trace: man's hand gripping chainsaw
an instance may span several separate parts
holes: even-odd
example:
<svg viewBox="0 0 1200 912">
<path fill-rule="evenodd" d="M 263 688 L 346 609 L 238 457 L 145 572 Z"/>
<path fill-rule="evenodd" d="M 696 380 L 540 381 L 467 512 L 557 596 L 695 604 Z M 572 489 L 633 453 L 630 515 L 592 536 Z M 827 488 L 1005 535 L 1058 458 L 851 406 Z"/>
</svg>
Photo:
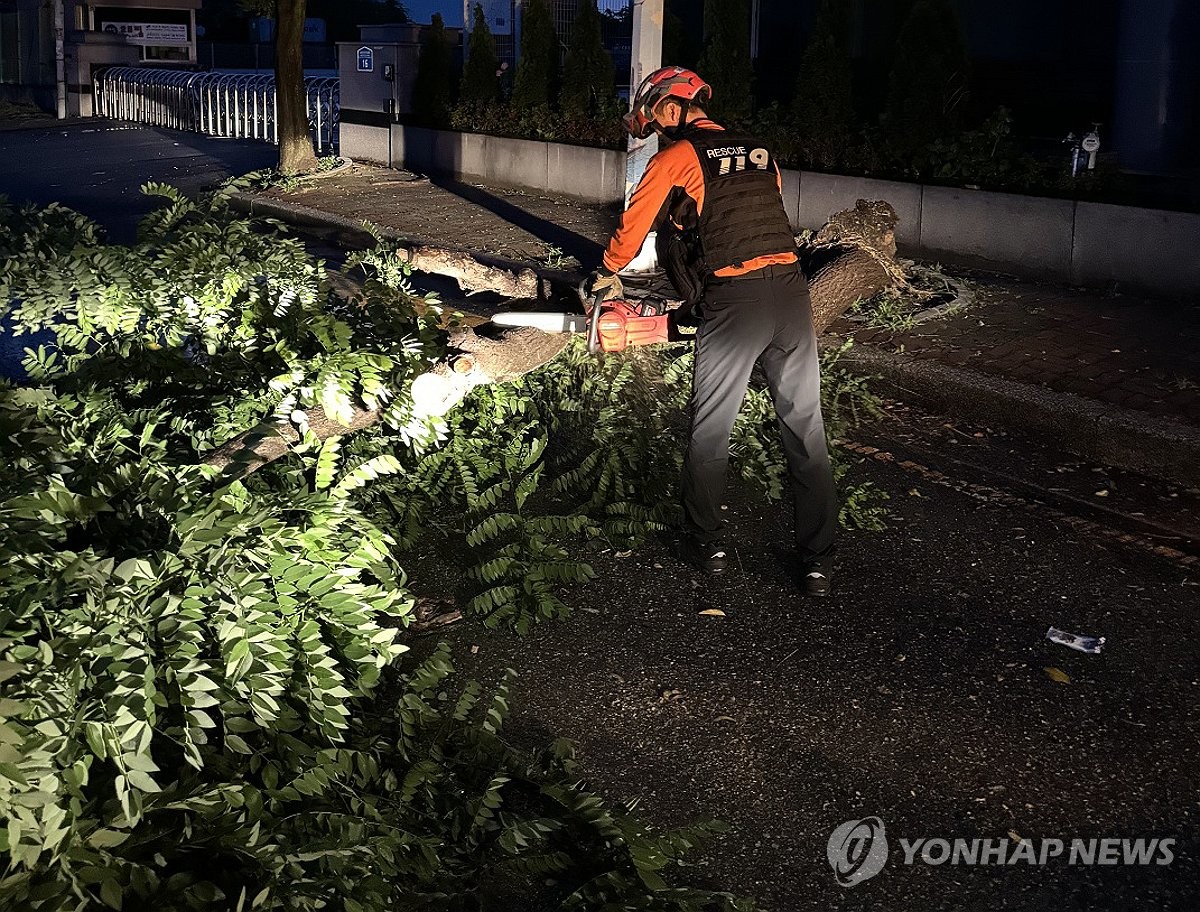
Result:
<svg viewBox="0 0 1200 912">
<path fill-rule="evenodd" d="M 500 326 L 529 326 L 553 333 L 586 333 L 589 352 L 620 352 L 628 347 L 680 341 L 691 337 L 678 332 L 672 313 L 662 301 L 649 299 L 638 301 L 619 299 L 604 300 L 604 289 L 588 297 L 582 283 L 577 292 L 586 313 L 576 314 L 541 312 L 512 312 L 496 314 L 491 321 Z"/>
</svg>

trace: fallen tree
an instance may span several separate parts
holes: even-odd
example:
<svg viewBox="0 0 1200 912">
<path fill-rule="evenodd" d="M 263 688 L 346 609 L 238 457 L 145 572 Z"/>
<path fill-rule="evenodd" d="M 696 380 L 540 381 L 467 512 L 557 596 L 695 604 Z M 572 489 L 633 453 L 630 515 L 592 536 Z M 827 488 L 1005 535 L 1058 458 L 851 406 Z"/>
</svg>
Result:
<svg viewBox="0 0 1200 912">
<path fill-rule="evenodd" d="M 481 385 L 510 382 L 552 360 L 569 342 L 569 336 L 548 334 L 532 328 L 501 328 L 485 322 L 477 330 L 469 326 L 459 327 L 450 333 L 445 356 L 428 371 L 415 378 L 412 385 L 413 415 L 418 419 L 445 414 L 460 403 L 473 389 Z M 243 477 L 284 456 L 302 439 L 301 431 L 290 421 L 267 420 L 250 430 L 233 438 L 204 458 L 206 464 L 222 469 L 226 477 Z M 373 426 L 384 420 L 384 406 L 369 408 L 353 403 L 348 421 L 331 418 L 320 405 L 305 410 L 305 426 L 320 441 Z"/>
<path fill-rule="evenodd" d="M 820 334 L 857 301 L 905 282 L 904 272 L 895 259 L 896 212 L 887 202 L 859 200 L 854 208 L 834 214 L 828 223 L 811 238 L 799 238 L 800 261 L 809 279 L 815 330 Z M 570 337 L 527 328 L 500 328 L 478 314 L 462 313 L 448 338 L 444 357 L 413 381 L 411 393 L 416 417 L 443 416 L 480 385 L 510 382 L 554 359 L 568 343 Z M 538 298 L 540 277 L 531 269 L 512 271 L 482 263 L 462 251 L 427 247 L 396 250 L 396 259 L 415 270 L 453 277 L 465 291 L 488 290 L 509 298 Z M 228 441 L 205 458 L 204 462 L 239 478 L 287 454 L 301 439 L 301 432 L 291 423 L 271 420 Z M 383 407 L 366 408 L 357 402 L 346 421 L 334 420 L 319 407 L 306 410 L 307 428 L 318 440 L 367 428 L 383 419 Z M 364 306 L 363 286 L 344 275 L 333 273 L 328 284 L 347 303 Z"/>
</svg>

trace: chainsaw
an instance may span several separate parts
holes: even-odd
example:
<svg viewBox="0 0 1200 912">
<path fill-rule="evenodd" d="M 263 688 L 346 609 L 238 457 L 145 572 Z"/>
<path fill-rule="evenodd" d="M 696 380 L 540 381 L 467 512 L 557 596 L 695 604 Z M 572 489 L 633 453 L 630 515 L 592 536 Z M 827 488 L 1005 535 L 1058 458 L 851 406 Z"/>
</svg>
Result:
<svg viewBox="0 0 1200 912">
<path fill-rule="evenodd" d="M 577 289 L 583 313 L 525 312 L 506 312 L 493 315 L 492 322 L 498 326 L 531 327 L 550 333 L 586 333 L 589 352 L 620 352 L 629 347 L 681 341 L 692 337 L 681 331 L 665 301 L 655 298 L 637 300 L 603 299 L 603 292 L 592 296 L 590 302 L 582 285 Z"/>
</svg>

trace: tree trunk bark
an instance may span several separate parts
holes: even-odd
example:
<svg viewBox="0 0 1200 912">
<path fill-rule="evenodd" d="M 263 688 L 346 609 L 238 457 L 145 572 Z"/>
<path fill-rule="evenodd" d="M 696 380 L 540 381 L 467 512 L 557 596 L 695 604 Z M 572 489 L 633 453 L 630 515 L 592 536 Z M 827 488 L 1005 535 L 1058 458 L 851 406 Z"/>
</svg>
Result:
<svg viewBox="0 0 1200 912">
<path fill-rule="evenodd" d="M 276 108 L 279 142 L 279 170 L 286 175 L 315 171 L 317 163 L 308 124 L 308 108 L 303 69 L 303 34 L 307 0 L 276 0 L 276 35 L 275 58 Z"/>
<path fill-rule="evenodd" d="M 892 284 L 892 279 L 875 257 L 862 248 L 851 248 L 809 278 L 810 294 L 814 328 L 817 334 L 821 334 L 859 300 L 868 299 Z"/>
<path fill-rule="evenodd" d="M 510 299 L 538 298 L 539 280 L 534 270 L 527 268 L 515 272 L 485 265 L 467 253 L 428 246 L 422 246 L 412 249 L 400 248 L 395 252 L 399 259 L 410 264 L 415 271 L 447 276 L 455 279 L 460 289 L 469 293 L 479 291 L 490 291 Z"/>
</svg>

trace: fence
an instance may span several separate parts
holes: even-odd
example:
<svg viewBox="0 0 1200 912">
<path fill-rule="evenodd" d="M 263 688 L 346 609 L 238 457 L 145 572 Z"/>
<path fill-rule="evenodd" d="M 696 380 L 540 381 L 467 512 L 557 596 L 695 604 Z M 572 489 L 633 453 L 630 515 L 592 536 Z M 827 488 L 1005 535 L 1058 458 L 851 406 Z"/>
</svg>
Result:
<svg viewBox="0 0 1200 912">
<path fill-rule="evenodd" d="M 100 116 L 201 133 L 212 136 L 258 139 L 278 143 L 274 75 L 206 73 L 133 67 L 116 67 L 100 71 L 95 78 L 96 111 Z M 339 81 L 337 77 L 306 77 L 309 125 L 318 153 L 335 150 L 339 140 Z"/>
</svg>

